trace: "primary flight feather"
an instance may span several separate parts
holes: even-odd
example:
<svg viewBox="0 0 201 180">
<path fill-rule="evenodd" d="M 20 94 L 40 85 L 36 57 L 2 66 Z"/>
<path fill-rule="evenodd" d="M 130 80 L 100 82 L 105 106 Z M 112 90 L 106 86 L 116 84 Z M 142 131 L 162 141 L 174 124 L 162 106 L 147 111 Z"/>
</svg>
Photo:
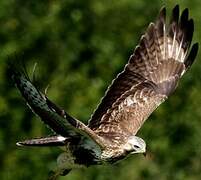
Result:
<svg viewBox="0 0 201 180">
<path fill-rule="evenodd" d="M 66 151 L 58 157 L 58 169 L 52 177 L 59 175 L 65 175 L 73 168 L 78 167 L 83 165 L 87 166 L 97 164 L 101 164 L 106 162 L 113 163 L 125 157 L 130 153 L 146 153 L 146 142 L 141 138 L 136 136 L 136 134 L 150 114 L 173 93 L 176 88 L 180 78 L 192 64 L 196 56 L 198 49 L 198 43 L 191 45 L 194 29 L 193 19 L 189 19 L 188 9 L 185 9 L 179 16 L 179 7 L 178 5 L 173 8 L 171 20 L 166 24 L 166 9 L 162 8 L 155 23 L 150 23 L 146 32 L 141 38 L 139 44 L 135 49 L 124 69 L 113 81 L 88 123 L 87 125 L 72 117 L 61 108 L 55 104 L 43 94 L 34 86 L 26 75 L 11 65 L 10 70 L 11 76 L 29 106 L 41 119 L 46 124 L 57 134 L 51 136 L 22 141 L 17 143 L 17 145 L 24 146 L 66 146 Z"/>
</svg>

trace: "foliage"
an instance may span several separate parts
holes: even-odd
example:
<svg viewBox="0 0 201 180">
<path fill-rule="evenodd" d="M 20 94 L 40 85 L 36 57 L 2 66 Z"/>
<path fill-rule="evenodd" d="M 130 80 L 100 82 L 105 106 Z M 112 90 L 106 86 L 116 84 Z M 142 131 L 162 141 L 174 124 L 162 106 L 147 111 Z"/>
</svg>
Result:
<svg viewBox="0 0 201 180">
<path fill-rule="evenodd" d="M 45 179 L 49 171 L 55 166 L 56 158 L 61 150 L 57 148 L 19 148 L 14 145 L 16 141 L 27 138 L 44 136 L 51 133 L 26 106 L 7 74 L 6 65 L 9 56 L 15 53 L 22 56 L 31 75 L 35 61 L 39 64 L 35 72 L 38 86 L 43 91 L 49 83 L 48 96 L 75 117 L 86 122 L 90 116 L 110 82 L 123 67 L 150 21 L 155 19 L 161 6 L 166 5 L 170 16 L 170 11 L 176 3 L 180 4 L 181 9 L 188 7 L 191 15 L 195 21 L 195 31 L 194 40 L 199 42 L 201 37 L 199 26 L 200 22 L 200 10 L 201 2 L 197 0 L 185 1 L 163 1 L 129 0 L 81 0 L 77 1 L 71 0 L 63 0 L 59 1 L 49 0 L 42 1 L 0 0 L 0 7 L 0 101 L 0 177 L 5 180 L 16 179 Z M 140 155 L 131 156 L 125 160 L 111 166 L 96 166 L 85 169 L 74 170 L 66 177 L 61 177 L 60 179 L 90 180 L 151 179 L 160 179 L 193 180 L 201 178 L 201 121 L 201 98 L 200 94 L 201 86 L 201 78 L 200 73 L 201 65 L 198 54 L 197 60 L 190 71 L 182 79 L 176 93 L 153 114 L 138 134 L 148 143 L 149 158 L 145 158 Z"/>
</svg>

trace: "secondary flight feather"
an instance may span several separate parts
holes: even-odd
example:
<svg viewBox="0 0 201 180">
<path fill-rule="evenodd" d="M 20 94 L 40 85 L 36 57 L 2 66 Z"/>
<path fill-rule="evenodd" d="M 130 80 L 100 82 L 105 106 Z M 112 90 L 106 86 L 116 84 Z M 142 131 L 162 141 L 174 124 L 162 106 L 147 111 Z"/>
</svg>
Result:
<svg viewBox="0 0 201 180">
<path fill-rule="evenodd" d="M 138 131 L 146 120 L 154 110 L 172 94 L 176 88 L 181 77 L 190 67 L 194 61 L 198 50 L 198 43 L 191 45 L 194 29 L 193 19 L 189 18 L 188 8 L 180 14 L 178 5 L 173 8 L 171 19 L 169 23 L 166 22 L 166 9 L 162 8 L 155 23 L 151 23 L 145 33 L 141 38 L 139 44 L 135 49 L 124 69 L 110 85 L 105 95 L 91 117 L 87 125 L 69 115 L 66 111 L 61 108 L 54 103 L 34 86 L 26 74 L 12 65 L 9 70 L 11 76 L 17 87 L 29 106 L 41 119 L 46 124 L 56 133 L 54 135 L 42 138 L 37 138 L 18 142 L 17 145 L 24 146 L 66 146 L 65 151 L 58 158 L 58 169 L 52 177 L 59 175 L 65 175 L 73 168 L 81 166 L 86 166 L 105 163 L 113 163 L 125 157 L 131 153 L 146 153 L 146 142 L 141 138 L 136 136 Z"/>
</svg>

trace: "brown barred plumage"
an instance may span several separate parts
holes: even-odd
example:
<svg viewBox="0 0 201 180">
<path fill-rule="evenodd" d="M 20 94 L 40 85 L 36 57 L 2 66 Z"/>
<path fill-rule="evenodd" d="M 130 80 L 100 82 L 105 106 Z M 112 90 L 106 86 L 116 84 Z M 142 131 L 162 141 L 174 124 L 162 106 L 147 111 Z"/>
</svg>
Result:
<svg viewBox="0 0 201 180">
<path fill-rule="evenodd" d="M 144 153 L 146 150 L 146 143 L 140 138 L 135 135 L 152 112 L 174 92 L 180 78 L 192 64 L 195 59 L 198 49 L 198 43 L 191 45 L 194 28 L 193 20 L 188 18 L 188 9 L 185 9 L 179 17 L 179 7 L 178 5 L 173 9 L 170 23 L 166 23 L 166 11 L 164 7 L 160 12 L 159 16 L 155 23 L 150 23 L 146 32 L 142 37 L 139 44 L 134 51 L 124 69 L 112 83 L 89 121 L 88 126 L 67 114 L 66 112 L 51 101 L 43 94 L 37 90 L 28 77 L 14 68 L 10 68 L 11 76 L 29 106 L 57 135 L 44 138 L 39 138 L 18 142 L 18 145 L 33 146 L 52 146 L 61 145 L 66 146 L 70 153 L 63 153 L 58 159 L 59 170 L 54 177 L 59 174 L 63 175 L 67 173 L 78 164 L 88 166 L 94 164 L 100 164 L 106 161 L 112 163 L 123 158 L 130 153 Z M 70 166 L 69 162 L 73 163 Z"/>
<path fill-rule="evenodd" d="M 166 22 L 166 9 L 164 8 L 160 11 L 159 16 L 155 23 L 150 23 L 150 24 L 146 32 L 142 37 L 139 44 L 130 58 L 123 72 L 119 74 L 107 91 L 98 107 L 92 116 L 88 126 L 92 129 L 99 135 L 112 141 L 111 132 L 125 140 L 125 136 L 135 135 L 149 115 L 175 90 L 179 79 L 190 66 L 194 60 L 197 53 L 198 47 L 197 43 L 192 46 L 191 51 L 189 51 L 194 29 L 193 20 L 188 18 L 188 9 L 184 10 L 179 19 L 179 6 L 177 5 L 173 10 L 169 26 Z M 104 130 L 105 125 L 107 125 L 107 131 Z M 119 140 L 118 143 L 124 143 Z"/>
</svg>

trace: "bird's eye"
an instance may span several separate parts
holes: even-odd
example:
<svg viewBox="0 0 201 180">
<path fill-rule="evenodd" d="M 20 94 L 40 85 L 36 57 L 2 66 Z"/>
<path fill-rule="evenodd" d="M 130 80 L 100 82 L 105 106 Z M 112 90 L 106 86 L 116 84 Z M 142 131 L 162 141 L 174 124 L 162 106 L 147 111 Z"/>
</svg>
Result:
<svg viewBox="0 0 201 180">
<path fill-rule="evenodd" d="M 138 149 L 140 147 L 138 145 L 134 145 L 134 147 Z"/>
</svg>

